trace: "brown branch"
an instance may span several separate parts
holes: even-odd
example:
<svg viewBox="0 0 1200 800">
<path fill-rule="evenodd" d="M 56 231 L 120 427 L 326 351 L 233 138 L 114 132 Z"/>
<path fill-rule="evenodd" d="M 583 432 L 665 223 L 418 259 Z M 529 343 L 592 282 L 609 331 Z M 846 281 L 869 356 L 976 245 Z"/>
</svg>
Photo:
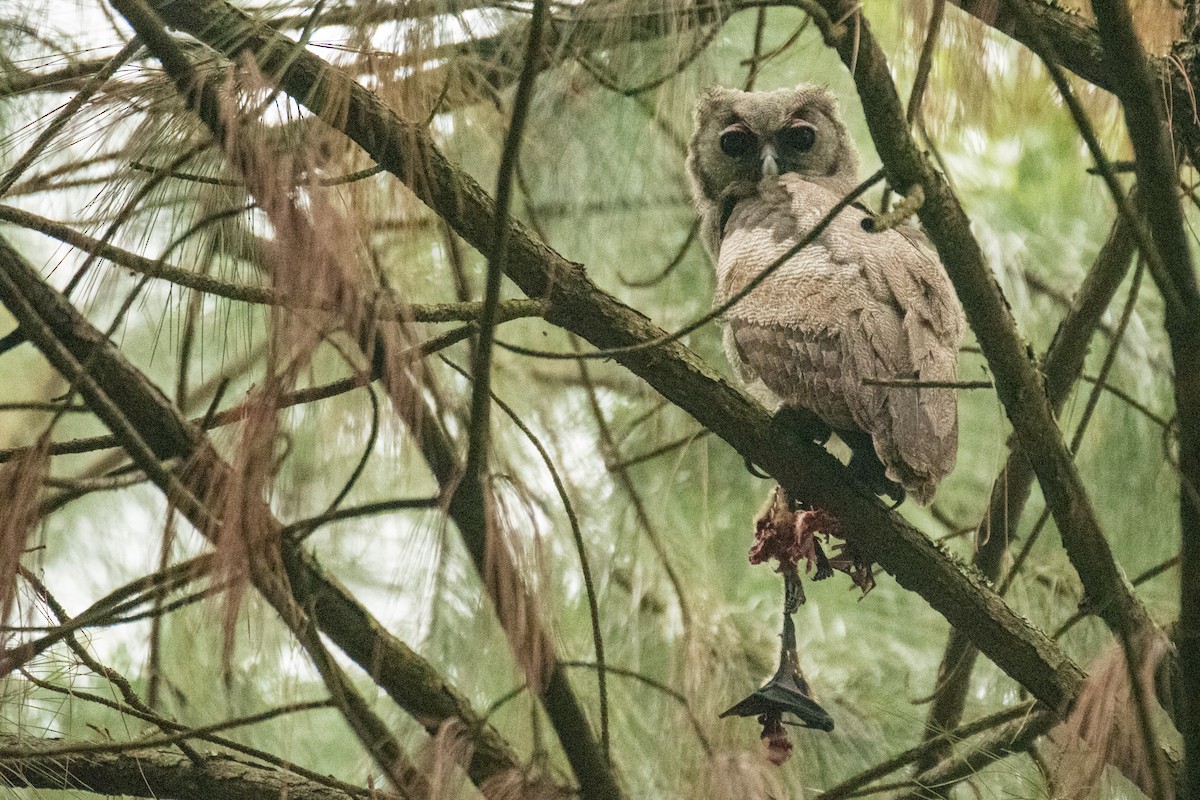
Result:
<svg viewBox="0 0 1200 800">
<path fill-rule="evenodd" d="M 839 800 L 859 795 L 858 790 L 910 764 L 920 762 L 927 752 L 950 743 L 956 743 L 1018 719 L 1028 718 L 1031 713 L 1035 713 L 1036 703 L 1028 701 L 982 718 L 951 731 L 945 731 L 937 737 L 877 764 L 817 795 L 813 800 Z"/>
<path fill-rule="evenodd" d="M 1047 393 L 1055 414 L 1060 413 L 1072 387 L 1081 374 L 1089 343 L 1108 305 L 1128 270 L 1133 254 L 1133 242 L 1127 218 L 1118 215 L 1107 239 L 1057 330 L 1043 363 Z M 1009 442 L 1010 453 L 1005 466 L 994 483 L 987 513 L 977 529 L 974 564 L 990 581 L 999 580 L 1004 555 L 1015 536 L 1018 524 L 1033 484 L 1033 469 L 1017 438 L 1013 435 Z M 928 741 L 957 726 L 962 716 L 978 651 L 963 632 L 952 628 L 939 668 L 933 699 L 927 718 L 924 737 Z M 918 772 L 930 769 L 950 752 L 948 743 L 943 747 L 931 749 L 918 763 Z"/>
<path fill-rule="evenodd" d="M 1052 46 L 1057 55 L 1059 64 L 1095 86 L 1118 95 L 1119 79 L 1106 61 L 1106 45 L 1097 26 L 1083 16 L 1062 4 L 1040 0 L 1022 0 L 1028 13 L 1037 19 L 1040 33 Z M 1180 53 L 1184 59 L 1182 72 L 1171 64 L 1172 57 L 1146 57 L 1144 61 L 1156 85 L 1153 91 L 1155 97 L 1169 97 L 1172 107 L 1187 110 L 1172 117 L 1175 133 L 1194 145 L 1200 140 L 1200 131 L 1190 110 L 1194 107 L 1193 90 L 1189 84 L 1194 74 L 1194 52 L 1184 48 Z M 1005 4 L 996 0 L 949 0 L 952 4 L 1001 33 L 1033 49 L 1033 34 Z"/>
<path fill-rule="evenodd" d="M 97 255 L 124 269 L 207 294 L 245 303 L 307 309 L 337 310 L 335 301 L 312 295 L 290 295 L 271 288 L 229 283 L 195 271 L 165 263 L 162 258 L 151 259 L 89 236 L 69 226 L 12 206 L 0 205 L 0 220 L 33 230 L 88 253 Z M 432 322 L 471 321 L 479 319 L 484 305 L 480 302 L 469 301 L 460 303 L 418 304 L 405 305 L 401 314 L 392 316 L 400 322 Z M 504 300 L 498 306 L 498 321 L 506 321 L 522 317 L 541 316 L 542 306 L 535 300 Z M 397 305 L 394 296 L 386 290 L 381 290 L 380 298 L 386 301 L 377 304 L 377 311 L 381 314 Z"/>
<path fill-rule="evenodd" d="M 1015 721 L 997 730 L 983 742 L 973 746 L 971 752 L 950 760 L 939 766 L 922 772 L 909 781 L 909 785 L 915 787 L 911 793 L 902 796 L 901 800 L 927 800 L 934 791 L 941 797 L 956 784 L 977 774 L 987 766 L 1012 754 L 1026 751 L 1039 738 L 1046 733 L 1059 721 L 1055 714 L 1042 711 Z"/>
<path fill-rule="evenodd" d="M 226 800 L 273 800 L 285 796 L 294 800 L 351 800 L 362 796 L 317 783 L 302 776 L 224 755 L 208 757 L 200 766 L 174 751 L 157 749 L 136 750 L 122 753 L 108 752 L 75 753 L 71 755 L 55 755 L 51 752 L 58 746 L 54 740 L 31 740 L 11 735 L 0 735 L 0 745 L 8 754 L 0 763 L 0 782 L 8 786 L 82 791 L 102 795 L 122 795 L 180 800 L 206 800 L 218 796 Z"/>
<path fill-rule="evenodd" d="M 1185 762 L 1182 797 L 1200 797 L 1200 502 L 1195 493 L 1200 486 L 1200 293 L 1189 248 L 1182 208 L 1176 189 L 1179 181 L 1166 114 L 1159 95 L 1159 83 L 1137 37 L 1129 7 L 1124 0 L 1092 0 L 1099 33 L 1105 48 L 1105 62 L 1124 110 L 1125 121 L 1136 158 L 1136 170 L 1151 233 L 1165 263 L 1167 276 L 1153 275 L 1163 297 L 1179 296 L 1182 307 L 1167 303 L 1165 325 L 1175 366 L 1175 396 L 1179 433 L 1181 552 L 1180 618 L 1178 634 L 1182 696 L 1177 722 L 1184 741 Z M 1131 631 L 1123 638 L 1127 653 L 1143 644 Z M 1130 653 L 1129 657 L 1140 664 L 1140 657 Z"/>
<path fill-rule="evenodd" d="M 141 45 L 135 37 L 107 62 L 103 68 L 87 81 L 77 94 L 59 110 L 30 146 L 0 178 L 0 196 L 4 196 L 20 177 L 33 163 L 58 134 L 113 74 L 140 49 Z"/>
<path fill-rule="evenodd" d="M 512 407 L 491 391 L 490 398 L 526 437 L 538 453 L 549 474 L 566 514 L 578 556 L 588 605 L 596 660 L 600 719 L 600 736 L 601 748 L 605 758 L 611 760 L 609 728 L 609 708 L 606 665 L 597 594 L 581 526 L 565 485 L 549 452 L 539 438 L 524 422 Z M 464 377 L 470 379 L 469 373 L 443 357 L 442 361 Z"/>
<path fill-rule="evenodd" d="M 198 733 L 194 738 L 198 740 L 211 743 L 305 778 L 317 784 L 333 788 L 352 796 L 373 798 L 372 790 L 365 789 L 310 770 L 259 749 L 245 745 L 214 733 Z M 35 686 L 44 690 L 65 695 L 75 700 L 101 705 L 123 714 L 152 723 L 166 730 L 182 730 L 188 727 L 167 719 L 155 713 L 145 713 L 124 703 L 75 688 L 59 686 L 23 671 L 23 677 Z M 0 777 L 4 774 L 0 767 Z"/>
<path fill-rule="evenodd" d="M 104 753 L 123 753 L 185 742 L 190 739 L 197 738 L 213 733 L 245 727 L 272 720 L 288 714 L 327 708 L 335 705 L 329 700 L 303 701 L 244 716 L 192 728 L 183 726 L 176 730 L 159 735 L 132 741 L 77 741 L 45 746 L 44 755 L 73 757 L 77 755 Z M 0 761 L 21 756 L 25 747 L 18 745 L 10 748 L 0 747 Z"/>
<path fill-rule="evenodd" d="M 328 399 L 364 386 L 378 376 L 355 375 L 343 379 L 282 394 L 275 403 L 279 409 Z M 457 327 L 424 341 L 392 356 L 394 365 L 401 365 L 429 355 L 468 339 L 475 328 L 471 324 Z M 113 435 L 104 435 L 52 443 L 49 449 L 50 455 L 78 454 L 119 447 L 122 443 Z M 246 418 L 250 410 L 249 404 L 241 404 L 218 413 L 214 412 L 189 420 L 206 431 L 231 424 Z M 0 463 L 10 460 L 28 448 L 0 448 Z M 64 504 L 57 498 L 53 498 L 43 505 L 43 514 L 49 513 Z"/>
<path fill-rule="evenodd" d="M 494 236 L 488 249 L 483 310 L 479 319 L 479 331 L 471 356 L 472 389 L 470 411 L 470 434 L 465 466 L 467 472 L 477 474 L 486 482 L 488 446 L 490 438 L 491 376 L 501 283 L 508 257 L 509 215 L 515 172 L 532 95 L 545 19 L 547 0 L 534 0 L 533 14 L 511 117 L 506 131 L 497 178 L 497 192 L 493 224 Z"/>
<path fill-rule="evenodd" d="M 98 73 L 111 63 L 111 58 L 100 58 L 76 62 L 60 69 L 48 72 L 9 72 L 0 78 L 0 99 L 4 99 L 22 94 L 38 91 L 59 92 L 72 88 L 81 87 L 88 83 L 85 79 Z"/>
<path fill-rule="evenodd" d="M 620 800 L 623 796 L 609 764 L 595 738 L 585 714 L 570 685 L 566 672 L 556 655 L 555 648 L 538 619 L 536 599 L 526 585 L 495 520 L 494 498 L 478 474 L 465 471 L 437 415 L 426 404 L 416 403 L 398 410 L 411 430 L 421 431 L 416 443 L 448 501 L 446 511 L 455 524 L 503 626 L 513 639 L 523 639 L 523 652 L 513 652 L 519 661 L 541 660 L 539 687 L 542 703 L 579 784 L 579 793 L 584 800 Z M 376 371 L 383 371 L 382 353 L 376 350 Z"/>
</svg>

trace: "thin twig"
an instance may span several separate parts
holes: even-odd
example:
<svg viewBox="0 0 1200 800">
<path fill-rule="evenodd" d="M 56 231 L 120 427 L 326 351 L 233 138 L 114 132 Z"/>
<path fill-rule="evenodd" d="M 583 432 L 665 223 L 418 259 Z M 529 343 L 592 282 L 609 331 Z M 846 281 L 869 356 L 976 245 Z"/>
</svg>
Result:
<svg viewBox="0 0 1200 800">
<path fill-rule="evenodd" d="M 465 466 L 466 473 L 485 481 L 489 430 L 491 371 L 501 280 L 505 270 L 510 229 L 509 210 L 513 188 L 513 181 L 539 63 L 542 32 L 545 20 L 547 0 L 534 0 L 524 60 L 498 170 L 492 246 L 488 254 L 483 312 L 480 317 L 479 331 L 472 357 L 471 371 L 473 379 L 470 413 L 471 427 Z"/>
<path fill-rule="evenodd" d="M 686 633 L 690 633 L 692 626 L 692 618 L 684 584 L 674 565 L 669 552 L 650 517 L 636 483 L 625 469 L 617 467 L 613 473 L 628 496 L 640 526 L 659 560 L 676 596 L 682 624 Z M 607 464 L 620 465 L 619 449 L 600 404 L 596 388 L 592 381 L 586 361 L 580 360 L 578 364 L 581 380 L 587 393 L 588 403 L 599 434 L 601 450 Z"/>
<path fill-rule="evenodd" d="M 926 381 L 915 379 L 898 378 L 886 379 L 862 378 L 860 382 L 864 385 L 919 389 L 926 388 L 959 389 L 965 390 L 984 389 L 994 389 L 994 384 L 991 380 L 969 381 Z"/>
<path fill-rule="evenodd" d="M 817 795 L 813 800 L 840 800 L 855 796 L 857 790 L 919 760 L 925 753 L 951 743 L 963 741 L 982 732 L 992 729 L 1029 715 L 1037 705 L 1032 701 L 1028 701 L 984 717 L 950 731 L 944 731 L 914 747 L 875 765 Z"/>
<path fill-rule="evenodd" d="M 549 452 L 541 441 L 516 413 L 514 409 L 492 391 L 491 398 L 533 445 L 547 469 L 568 519 L 580 564 L 589 610 L 596 659 L 601 733 L 601 745 L 606 759 L 610 758 L 609 711 L 603 638 L 601 627 L 597 593 L 580 523 L 566 488 Z M 442 356 L 441 361 L 469 380 L 471 376 L 467 371 Z"/>
<path fill-rule="evenodd" d="M 70 120 L 113 75 L 123 65 L 138 52 L 141 46 L 140 40 L 135 36 L 110 58 L 98 72 L 86 82 L 79 92 L 66 103 L 37 137 L 33 143 L 0 178 L 0 197 L 4 197 L 20 177 L 26 171 L 67 124 Z"/>
</svg>

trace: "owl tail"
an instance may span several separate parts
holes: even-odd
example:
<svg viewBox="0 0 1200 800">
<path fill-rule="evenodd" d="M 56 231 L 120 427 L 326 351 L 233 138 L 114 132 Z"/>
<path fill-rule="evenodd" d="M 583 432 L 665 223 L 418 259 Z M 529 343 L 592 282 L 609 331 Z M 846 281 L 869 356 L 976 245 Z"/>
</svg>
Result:
<svg viewBox="0 0 1200 800">
<path fill-rule="evenodd" d="M 954 468 L 957 450 L 957 429 L 956 398 L 953 389 L 917 389 L 898 387 L 888 392 L 884 422 L 872 435 L 874 447 L 886 468 L 887 477 L 903 485 L 918 503 L 926 506 L 932 499 L 938 482 Z M 941 378 L 922 377 L 926 380 L 945 380 Z"/>
</svg>

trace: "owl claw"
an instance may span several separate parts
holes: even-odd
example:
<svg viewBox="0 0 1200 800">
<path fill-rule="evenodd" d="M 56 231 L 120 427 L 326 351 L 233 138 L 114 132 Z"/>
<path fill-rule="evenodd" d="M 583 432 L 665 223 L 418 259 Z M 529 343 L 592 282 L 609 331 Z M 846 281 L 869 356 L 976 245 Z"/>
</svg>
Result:
<svg viewBox="0 0 1200 800">
<path fill-rule="evenodd" d="M 834 571 L 819 541 L 814 539 L 813 543 L 815 552 L 816 569 L 813 578 L 816 581 L 824 580 L 832 576 Z"/>
<path fill-rule="evenodd" d="M 762 479 L 771 479 L 771 476 L 764 473 L 748 458 L 743 461 L 748 472 L 753 476 Z"/>
<path fill-rule="evenodd" d="M 802 407 L 794 406 L 783 406 L 776 413 L 773 419 L 777 424 L 792 429 L 803 438 L 824 445 L 832 435 L 832 429 L 814 413 Z"/>
<path fill-rule="evenodd" d="M 852 454 L 848 467 L 858 480 L 875 495 L 887 497 L 892 503 L 893 510 L 903 503 L 906 498 L 906 491 L 903 486 L 887 477 L 885 466 L 877 455 L 870 435 L 862 431 L 838 431 L 839 436 L 851 449 Z"/>
</svg>

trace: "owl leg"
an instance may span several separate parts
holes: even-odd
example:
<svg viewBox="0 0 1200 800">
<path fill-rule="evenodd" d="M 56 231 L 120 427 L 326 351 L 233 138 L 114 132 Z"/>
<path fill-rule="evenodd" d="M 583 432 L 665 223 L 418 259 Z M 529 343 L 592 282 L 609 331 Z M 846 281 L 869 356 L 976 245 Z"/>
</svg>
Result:
<svg viewBox="0 0 1200 800">
<path fill-rule="evenodd" d="M 906 498 L 906 491 L 901 485 L 889 479 L 886 475 L 886 469 L 876 453 L 870 434 L 864 431 L 837 431 L 838 435 L 853 452 L 848 466 L 858 480 L 878 495 L 884 495 L 893 501 L 892 509 L 898 507 Z"/>
<path fill-rule="evenodd" d="M 823 445 L 832 436 L 832 430 L 816 414 L 802 407 L 783 406 L 774 414 L 773 423 L 793 431 L 806 440 L 811 440 Z M 748 471 L 757 478 L 767 479 L 771 477 L 760 470 L 747 458 L 745 464 Z"/>
<path fill-rule="evenodd" d="M 833 569 L 826 554 L 823 549 L 819 540 L 814 539 L 814 549 L 816 565 L 816 569 L 813 579 L 817 581 L 827 579 L 833 575 Z"/>
</svg>

